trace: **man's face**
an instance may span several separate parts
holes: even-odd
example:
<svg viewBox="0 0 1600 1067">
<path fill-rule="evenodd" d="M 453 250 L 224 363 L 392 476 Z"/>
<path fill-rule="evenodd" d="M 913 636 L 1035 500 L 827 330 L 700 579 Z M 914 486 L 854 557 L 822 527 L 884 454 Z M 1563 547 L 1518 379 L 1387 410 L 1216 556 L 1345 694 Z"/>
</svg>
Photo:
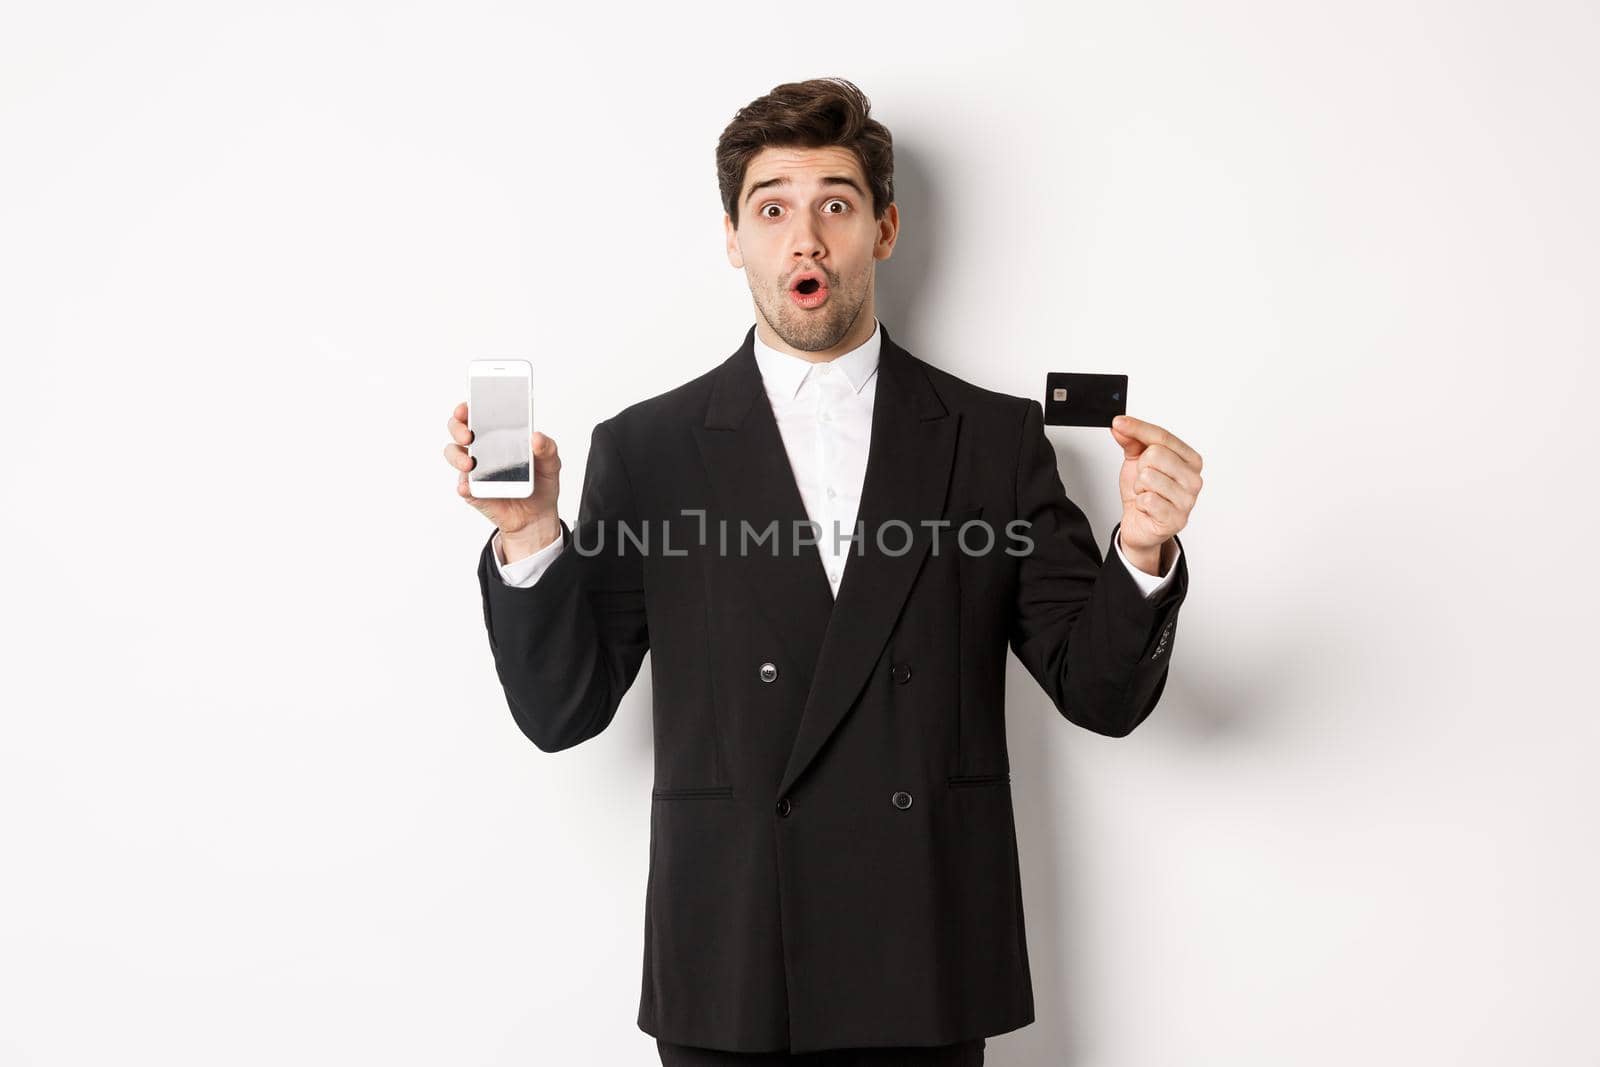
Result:
<svg viewBox="0 0 1600 1067">
<path fill-rule="evenodd" d="M 748 164 L 739 201 L 740 222 L 736 231 L 728 214 L 724 216 L 729 262 L 743 268 L 757 308 L 771 330 L 792 349 L 819 353 L 839 345 L 864 316 L 871 321 L 876 261 L 890 256 L 897 232 L 897 208 L 891 203 L 882 221 L 873 219 L 871 191 L 854 153 L 843 147 L 765 148 Z M 821 282 L 818 292 L 804 296 L 793 289 L 795 281 L 806 272 L 818 272 Z"/>
</svg>

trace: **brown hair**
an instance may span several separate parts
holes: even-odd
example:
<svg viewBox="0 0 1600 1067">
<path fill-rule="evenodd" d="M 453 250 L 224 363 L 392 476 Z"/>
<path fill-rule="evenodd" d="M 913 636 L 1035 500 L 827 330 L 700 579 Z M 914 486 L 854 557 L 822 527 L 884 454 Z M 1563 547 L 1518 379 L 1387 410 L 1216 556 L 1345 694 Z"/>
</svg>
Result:
<svg viewBox="0 0 1600 1067">
<path fill-rule="evenodd" d="M 881 123 L 869 117 L 870 101 L 858 87 L 843 78 L 819 78 L 782 84 L 739 110 L 720 136 L 716 150 L 718 182 L 722 202 L 736 230 L 739 222 L 738 201 L 749 161 L 765 147 L 846 147 L 855 154 L 865 175 L 872 196 L 874 217 L 880 220 L 893 200 L 893 154 L 891 132 Z"/>
</svg>

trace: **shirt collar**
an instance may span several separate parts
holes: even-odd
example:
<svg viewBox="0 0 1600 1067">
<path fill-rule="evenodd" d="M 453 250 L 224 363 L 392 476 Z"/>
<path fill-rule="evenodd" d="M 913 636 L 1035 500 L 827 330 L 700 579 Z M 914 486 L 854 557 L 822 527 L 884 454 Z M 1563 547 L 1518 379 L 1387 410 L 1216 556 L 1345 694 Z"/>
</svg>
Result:
<svg viewBox="0 0 1600 1067">
<path fill-rule="evenodd" d="M 767 392 L 776 402 L 793 400 L 806 378 L 822 363 L 814 363 L 798 356 L 772 348 L 763 342 L 757 333 L 754 337 L 754 353 Z M 829 361 L 839 371 L 845 374 L 856 392 L 860 392 L 877 368 L 881 343 L 881 330 L 875 317 L 873 333 L 861 345 Z"/>
</svg>

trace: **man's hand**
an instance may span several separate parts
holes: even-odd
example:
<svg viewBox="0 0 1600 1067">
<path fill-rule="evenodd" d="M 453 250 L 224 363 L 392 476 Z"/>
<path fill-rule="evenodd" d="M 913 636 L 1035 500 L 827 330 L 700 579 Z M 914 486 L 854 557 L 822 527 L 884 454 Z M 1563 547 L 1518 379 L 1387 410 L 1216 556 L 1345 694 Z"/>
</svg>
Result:
<svg viewBox="0 0 1600 1067">
<path fill-rule="evenodd" d="M 1123 552 L 1133 564 L 1149 574 L 1162 575 L 1177 553 L 1171 539 L 1185 527 L 1203 483 L 1200 474 L 1203 459 L 1194 449 L 1160 426 L 1124 415 L 1114 418 L 1111 433 L 1124 452 L 1125 458 L 1120 472 L 1119 489 L 1124 511 L 1119 536 Z"/>
<path fill-rule="evenodd" d="M 469 455 L 465 446 L 471 443 L 474 435 L 467 425 L 468 406 L 464 402 L 457 405 L 446 423 L 452 442 L 444 447 L 445 460 L 458 470 L 457 493 L 468 503 L 490 520 L 501 532 L 501 546 L 508 564 L 527 556 L 561 537 L 557 508 L 561 462 L 555 441 L 538 431 L 530 436 L 534 461 L 534 493 L 527 499 L 478 498 L 472 495 L 467 472 L 475 466 L 475 458 Z"/>
</svg>

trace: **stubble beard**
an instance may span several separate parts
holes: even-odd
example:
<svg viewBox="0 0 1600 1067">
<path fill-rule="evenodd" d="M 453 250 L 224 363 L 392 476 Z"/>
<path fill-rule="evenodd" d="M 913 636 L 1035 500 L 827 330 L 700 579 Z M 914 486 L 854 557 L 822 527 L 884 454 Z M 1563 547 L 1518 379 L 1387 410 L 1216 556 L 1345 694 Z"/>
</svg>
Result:
<svg viewBox="0 0 1600 1067">
<path fill-rule="evenodd" d="M 865 303 L 865 295 L 851 303 L 843 290 L 830 287 L 829 300 L 818 309 L 807 310 L 794 305 L 786 289 L 779 289 L 775 303 L 756 299 L 768 325 L 786 345 L 798 351 L 814 352 L 826 350 L 839 344 L 854 326 Z"/>
</svg>

